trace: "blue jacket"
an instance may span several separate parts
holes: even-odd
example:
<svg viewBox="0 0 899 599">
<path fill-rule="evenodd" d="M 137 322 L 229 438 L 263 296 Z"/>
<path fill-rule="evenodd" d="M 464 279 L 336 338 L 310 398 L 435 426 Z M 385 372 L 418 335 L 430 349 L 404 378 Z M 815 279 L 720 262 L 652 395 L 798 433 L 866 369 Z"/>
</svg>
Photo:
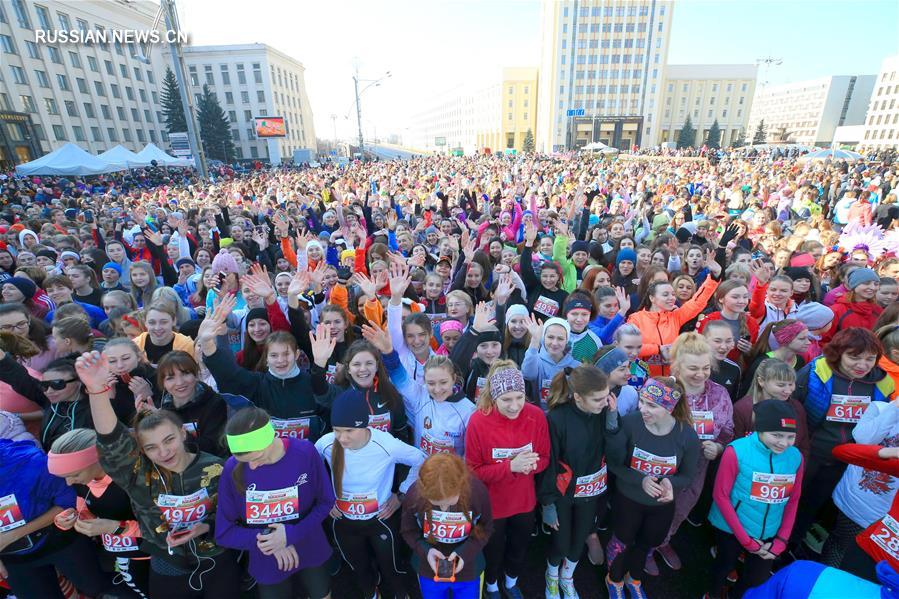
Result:
<svg viewBox="0 0 899 599">
<path fill-rule="evenodd" d="M 93 328 L 99 328 L 100 324 L 107 319 L 107 316 L 103 309 L 91 304 L 81 302 L 77 300 L 73 300 L 73 303 L 77 304 L 83 308 L 87 314 L 90 320 L 90 326 Z M 55 312 L 55 310 L 51 310 L 45 317 L 46 322 L 52 325 Z"/>
<path fill-rule="evenodd" d="M 744 529 L 750 537 L 761 540 L 768 540 L 776 535 L 781 525 L 784 511 L 790 496 L 784 497 L 780 503 L 770 503 L 751 498 L 751 491 L 754 473 L 793 475 L 797 473 L 802 461 L 801 453 L 795 447 L 791 447 L 781 454 L 772 453 L 760 440 L 756 432 L 751 435 L 735 440 L 730 445 L 735 451 L 739 468 L 730 496 L 730 500 Z M 713 504 L 709 518 L 713 526 L 725 532 L 732 532 L 717 505 Z M 799 493 L 798 487 L 792 491 Z"/>
<path fill-rule="evenodd" d="M 76 502 L 75 490 L 67 485 L 64 479 L 49 474 L 47 467 L 47 456 L 31 441 L 11 441 L 7 439 L 0 439 L 0 497 L 14 495 L 22 518 L 26 523 L 36 519 L 55 506 L 65 509 L 75 507 Z M 29 553 L 38 549 L 47 539 L 44 535 L 32 550 L 23 552 Z M 3 524 L 10 524 L 4 520 Z"/>
<path fill-rule="evenodd" d="M 626 322 L 624 317 L 616 313 L 612 319 L 608 319 L 598 314 L 588 325 L 588 328 L 598 335 L 604 345 L 611 345 L 614 341 L 614 334 L 617 329 Z"/>
</svg>

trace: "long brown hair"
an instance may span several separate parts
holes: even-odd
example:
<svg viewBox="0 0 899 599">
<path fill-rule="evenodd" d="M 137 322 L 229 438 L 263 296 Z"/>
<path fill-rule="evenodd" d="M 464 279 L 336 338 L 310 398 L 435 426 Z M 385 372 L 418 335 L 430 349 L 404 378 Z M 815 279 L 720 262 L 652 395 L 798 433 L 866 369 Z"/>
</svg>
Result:
<svg viewBox="0 0 899 599">
<path fill-rule="evenodd" d="M 356 355 L 367 351 L 375 358 L 377 371 L 371 390 L 379 393 L 392 412 L 402 405 L 402 398 L 391 381 L 384 365 L 381 353 L 368 340 L 360 339 L 351 344 L 344 355 L 343 368 L 338 368 L 335 377 L 335 384 L 341 387 L 357 387 L 349 372 L 349 364 Z"/>
<path fill-rule="evenodd" d="M 719 309 L 719 314 L 721 313 L 722 301 L 725 296 L 732 291 L 741 287 L 749 288 L 742 280 L 728 279 L 721 283 L 715 291 L 715 298 L 718 303 Z M 744 312 L 738 315 L 739 331 L 739 337 L 742 338 L 750 335 L 747 323 L 747 314 Z"/>
<path fill-rule="evenodd" d="M 484 538 L 485 534 L 482 524 L 473 522 L 472 514 L 470 510 L 471 486 L 471 474 L 462 458 L 451 453 L 438 453 L 432 455 L 425 460 L 419 470 L 416 485 L 418 492 L 418 501 L 415 507 L 417 511 L 424 514 L 424 520 L 432 520 L 433 504 L 458 494 L 459 498 L 455 505 L 472 526 L 471 535 L 478 539 Z M 432 526 L 425 538 L 428 543 L 436 545 L 436 541 Z"/>
<path fill-rule="evenodd" d="M 562 369 L 553 377 L 549 392 L 549 397 L 547 402 L 549 411 L 571 401 L 575 393 L 581 396 L 586 395 L 594 391 L 600 391 L 608 388 L 609 384 L 607 375 L 593 364 L 583 364 L 575 368 L 567 367 Z"/>
<path fill-rule="evenodd" d="M 166 486 L 171 486 L 171 472 L 163 467 L 157 465 L 144 455 L 139 438 L 141 432 L 153 430 L 166 423 L 172 424 L 179 431 L 183 431 L 183 422 L 179 415 L 174 412 L 164 409 L 156 410 L 141 410 L 136 413 L 132 422 L 133 432 L 136 442 L 136 454 L 135 458 L 139 460 L 144 473 L 145 483 L 147 487 L 151 486 L 154 471 L 161 475 Z"/>
<path fill-rule="evenodd" d="M 686 396 L 686 392 L 682 384 L 675 377 L 667 376 L 653 377 L 658 382 L 680 393 L 680 398 L 671 414 L 679 424 L 691 427 L 693 426 L 692 413 L 689 403 Z"/>
</svg>

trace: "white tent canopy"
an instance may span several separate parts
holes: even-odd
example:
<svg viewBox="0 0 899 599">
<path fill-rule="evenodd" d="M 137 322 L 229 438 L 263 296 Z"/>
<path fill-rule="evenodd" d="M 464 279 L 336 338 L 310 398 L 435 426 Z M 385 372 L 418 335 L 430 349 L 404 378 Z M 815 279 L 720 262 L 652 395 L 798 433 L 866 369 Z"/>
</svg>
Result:
<svg viewBox="0 0 899 599">
<path fill-rule="evenodd" d="M 118 145 L 97 156 L 102 160 L 108 164 L 116 166 L 125 169 L 136 168 L 149 165 L 149 161 L 144 160 L 135 153 L 120 145 Z"/>
<path fill-rule="evenodd" d="M 60 148 L 33 161 L 16 166 L 16 174 L 21 175 L 94 175 L 125 170 L 124 167 L 112 165 L 89 153 L 73 143 L 67 143 Z"/>
<path fill-rule="evenodd" d="M 171 156 L 152 143 L 148 143 L 137 155 L 145 164 L 149 164 L 152 159 L 156 161 L 158 166 L 185 167 L 193 166 L 194 162 L 190 160 L 178 158 Z"/>
<path fill-rule="evenodd" d="M 611 147 L 601 142 L 593 142 L 586 145 L 581 149 L 587 151 L 592 151 L 607 154 L 619 153 L 619 150 L 617 148 Z"/>
</svg>

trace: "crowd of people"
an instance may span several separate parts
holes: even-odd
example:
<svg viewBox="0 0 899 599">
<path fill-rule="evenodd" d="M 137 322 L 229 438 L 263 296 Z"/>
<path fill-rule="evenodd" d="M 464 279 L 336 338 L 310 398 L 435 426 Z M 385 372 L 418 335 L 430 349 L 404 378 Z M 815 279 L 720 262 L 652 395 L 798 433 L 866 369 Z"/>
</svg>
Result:
<svg viewBox="0 0 899 599">
<path fill-rule="evenodd" d="M 362 598 L 578 598 L 574 571 L 589 569 L 613 599 L 671 596 L 652 583 L 662 567 L 679 572 L 685 561 L 673 542 L 687 527 L 706 527 L 710 544 L 691 548 L 707 598 L 805 597 L 816 583 L 867 598 L 894 591 L 899 555 L 899 247 L 899 165 L 889 157 L 856 163 L 805 161 L 791 154 L 721 152 L 714 155 L 593 157 L 588 155 L 436 157 L 235 173 L 224 167 L 204 182 L 191 171 L 155 169 L 91 178 L 3 176 L 0 187 L 0 574 L 10 594 L 21 599 L 64 597 L 329 597 L 338 570 Z M 545 534 L 545 587 L 524 589 L 520 582 L 537 536 Z"/>
</svg>

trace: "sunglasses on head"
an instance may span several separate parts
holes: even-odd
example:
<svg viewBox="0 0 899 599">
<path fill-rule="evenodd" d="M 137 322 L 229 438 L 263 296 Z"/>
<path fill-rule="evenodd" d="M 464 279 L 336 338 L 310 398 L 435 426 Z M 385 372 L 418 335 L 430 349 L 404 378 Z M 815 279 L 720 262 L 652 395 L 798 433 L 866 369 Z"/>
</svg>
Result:
<svg viewBox="0 0 899 599">
<path fill-rule="evenodd" d="M 46 390 L 51 388 L 55 390 L 61 390 L 65 388 L 67 384 L 77 381 L 79 379 L 69 379 L 67 380 L 57 379 L 52 380 L 40 381 L 39 384 L 42 388 L 42 389 Z"/>
</svg>

